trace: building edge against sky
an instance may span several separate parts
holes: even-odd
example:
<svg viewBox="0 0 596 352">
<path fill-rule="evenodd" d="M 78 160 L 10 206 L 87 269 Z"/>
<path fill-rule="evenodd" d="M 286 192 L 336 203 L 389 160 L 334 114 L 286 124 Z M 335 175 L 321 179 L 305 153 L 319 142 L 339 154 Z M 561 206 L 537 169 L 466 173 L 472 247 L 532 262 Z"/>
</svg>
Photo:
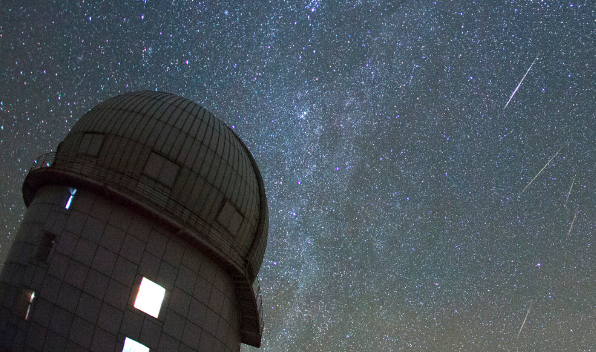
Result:
<svg viewBox="0 0 596 352">
<path fill-rule="evenodd" d="M 114 97 L 96 106 L 79 120 L 54 152 L 37 159 L 23 183 L 23 195 L 27 209 L 0 276 L 0 351 L 80 350 L 115 351 L 173 350 L 239 351 L 241 342 L 260 347 L 262 331 L 261 301 L 256 277 L 262 262 L 267 241 L 268 213 L 263 181 L 255 161 L 246 147 L 230 128 L 196 103 L 168 93 L 144 91 Z"/>
</svg>

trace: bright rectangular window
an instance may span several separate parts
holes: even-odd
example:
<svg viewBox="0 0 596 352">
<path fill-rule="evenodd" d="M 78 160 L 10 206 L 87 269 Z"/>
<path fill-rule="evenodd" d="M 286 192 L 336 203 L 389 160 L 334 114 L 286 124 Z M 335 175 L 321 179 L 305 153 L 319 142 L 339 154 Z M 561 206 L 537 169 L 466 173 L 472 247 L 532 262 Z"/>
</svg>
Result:
<svg viewBox="0 0 596 352">
<path fill-rule="evenodd" d="M 139 289 L 139 291 L 134 304 L 134 307 L 156 318 L 158 318 L 161 307 L 165 294 L 165 289 L 161 286 L 143 277 Z"/>
<path fill-rule="evenodd" d="M 149 348 L 136 341 L 131 339 L 127 337 L 125 340 L 124 345 L 122 352 L 149 352 L 150 350 Z"/>
</svg>

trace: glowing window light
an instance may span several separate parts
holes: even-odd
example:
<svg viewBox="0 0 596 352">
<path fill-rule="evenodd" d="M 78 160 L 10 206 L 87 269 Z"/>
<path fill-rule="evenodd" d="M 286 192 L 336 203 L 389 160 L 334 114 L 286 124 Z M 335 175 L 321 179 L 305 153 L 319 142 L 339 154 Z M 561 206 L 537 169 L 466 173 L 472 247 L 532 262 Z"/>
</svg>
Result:
<svg viewBox="0 0 596 352">
<path fill-rule="evenodd" d="M 165 295 L 165 289 L 159 285 L 143 277 L 142 281 L 139 288 L 139 291 L 134 304 L 134 307 L 156 318 L 159 316 L 159 312 Z"/>
<path fill-rule="evenodd" d="M 28 320 L 30 313 L 32 303 L 35 297 L 35 291 L 31 291 L 30 293 L 29 302 L 25 316 L 25 320 Z"/>
<path fill-rule="evenodd" d="M 136 341 L 131 339 L 127 337 L 125 340 L 124 345 L 122 352 L 149 352 L 150 350 L 149 348 Z"/>
<path fill-rule="evenodd" d="M 77 189 L 71 188 L 69 188 L 70 192 L 70 197 L 69 197 L 65 206 L 65 209 L 69 209 L 71 205 L 72 199 L 73 201 L 74 196 L 76 193 Z"/>
</svg>

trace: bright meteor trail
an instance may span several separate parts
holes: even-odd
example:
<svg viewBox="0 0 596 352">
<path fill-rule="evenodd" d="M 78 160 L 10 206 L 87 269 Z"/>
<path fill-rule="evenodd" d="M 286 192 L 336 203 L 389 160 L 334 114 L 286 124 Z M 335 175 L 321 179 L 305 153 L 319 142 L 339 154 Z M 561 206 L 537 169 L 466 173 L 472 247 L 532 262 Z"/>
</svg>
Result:
<svg viewBox="0 0 596 352">
<path fill-rule="evenodd" d="M 544 166 L 536 175 L 528 184 L 519 194 L 520 196 L 532 183 L 543 171 L 558 154 L 562 148 L 562 146 L 551 158 Z"/>
<path fill-rule="evenodd" d="M 513 97 L 514 96 L 521 85 L 527 74 L 528 74 L 535 62 L 538 58 L 538 56 L 537 56 L 528 69 L 522 78 L 517 86 L 514 90 L 506 104 L 503 109 L 505 109 L 508 105 Z"/>
<path fill-rule="evenodd" d="M 574 175 L 574 177 L 568 193 L 564 207 L 566 207 L 567 201 L 568 203 L 569 196 L 573 187 L 576 175 Z"/>
<path fill-rule="evenodd" d="M 580 208 L 576 209 L 572 222 L 567 235 L 567 238 L 569 238 L 571 232 L 575 221 L 576 219 L 577 214 L 579 210 L 579 209 Z"/>
<path fill-rule="evenodd" d="M 528 316 L 530 312 L 531 307 L 531 303 L 527 311 L 527 313 L 522 324 L 518 333 L 518 335 L 517 337 L 518 339 L 524 326 Z"/>
</svg>

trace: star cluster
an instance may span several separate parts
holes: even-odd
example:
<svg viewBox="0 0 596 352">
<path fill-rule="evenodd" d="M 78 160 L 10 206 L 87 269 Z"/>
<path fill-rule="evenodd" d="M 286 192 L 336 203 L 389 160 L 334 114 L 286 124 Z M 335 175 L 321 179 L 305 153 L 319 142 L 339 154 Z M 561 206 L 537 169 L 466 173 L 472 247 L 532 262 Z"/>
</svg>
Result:
<svg viewBox="0 0 596 352">
<path fill-rule="evenodd" d="M 148 89 L 166 91 L 199 102 L 234 129 L 251 150 L 263 174 L 270 208 L 269 242 L 260 275 L 264 304 L 263 351 L 356 351 L 422 349 L 434 351 L 596 350 L 595 193 L 596 138 L 594 118 L 596 9 L 589 2 L 549 1 L 421 1 L 409 2 L 304 0 L 219 2 L 179 1 L 45 1 L 33 7 L 11 1 L 0 14 L 0 149 L 0 262 L 5 258 L 25 209 L 19 189 L 34 158 L 53 150 L 81 115 L 98 103 L 123 92 Z"/>
</svg>

